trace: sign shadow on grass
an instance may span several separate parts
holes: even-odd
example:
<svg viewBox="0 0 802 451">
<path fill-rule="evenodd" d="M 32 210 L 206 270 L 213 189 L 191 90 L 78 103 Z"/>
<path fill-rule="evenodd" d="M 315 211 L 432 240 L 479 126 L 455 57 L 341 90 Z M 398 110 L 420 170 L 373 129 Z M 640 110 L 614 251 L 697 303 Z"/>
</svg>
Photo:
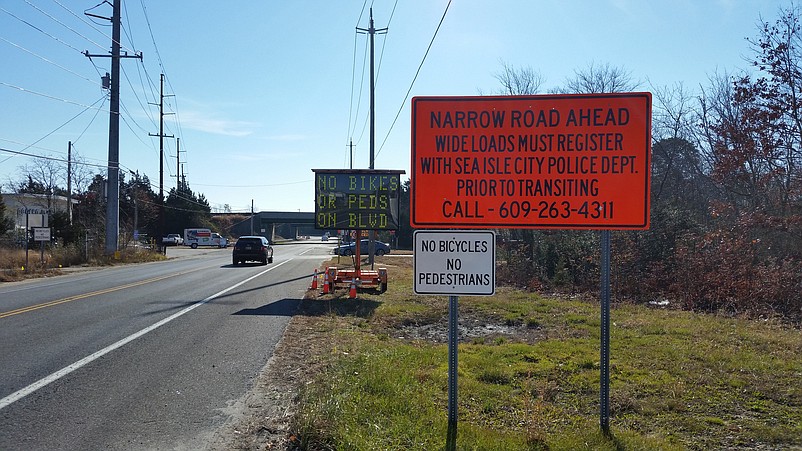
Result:
<svg viewBox="0 0 802 451">
<path fill-rule="evenodd" d="M 299 313 L 308 316 L 321 316 L 325 315 L 352 316 L 363 318 L 367 318 L 371 316 L 376 309 L 381 305 L 381 302 L 369 299 L 364 299 L 360 298 L 350 299 L 344 295 L 341 297 L 335 297 L 331 299 L 305 299 L 301 304 L 299 308 Z"/>
</svg>

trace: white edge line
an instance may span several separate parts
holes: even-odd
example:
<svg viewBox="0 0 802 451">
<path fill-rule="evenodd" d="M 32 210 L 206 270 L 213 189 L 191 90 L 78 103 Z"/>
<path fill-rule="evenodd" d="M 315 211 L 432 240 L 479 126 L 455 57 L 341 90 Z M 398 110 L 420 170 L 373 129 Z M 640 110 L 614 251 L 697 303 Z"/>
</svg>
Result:
<svg viewBox="0 0 802 451">
<path fill-rule="evenodd" d="M 0 410 L 23 398 L 82 367 L 142 336 L 178 318 L 200 306 L 290 261 L 286 260 L 235 284 L 187 307 L 182 310 L 112 344 L 61 369 L 33 383 L 28 386 L 0 399 Z"/>
</svg>

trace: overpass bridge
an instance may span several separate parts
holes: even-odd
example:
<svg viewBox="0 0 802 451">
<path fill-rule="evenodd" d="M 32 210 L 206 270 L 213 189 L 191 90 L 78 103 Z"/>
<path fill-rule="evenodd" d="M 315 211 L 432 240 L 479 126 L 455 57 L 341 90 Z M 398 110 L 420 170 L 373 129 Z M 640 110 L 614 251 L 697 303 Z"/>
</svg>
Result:
<svg viewBox="0 0 802 451">
<path fill-rule="evenodd" d="M 297 236 L 314 235 L 321 235 L 323 231 L 315 228 L 315 212 L 309 212 L 263 211 L 261 212 L 254 212 L 252 216 L 233 225 L 228 233 L 234 236 L 252 235 L 259 235 L 264 236 L 273 241 L 276 236 L 280 236 L 284 238 L 293 238 Z M 213 216 L 235 215 L 231 213 L 213 213 Z M 239 216 L 244 213 L 235 213 Z M 243 215 L 250 215 L 248 212 Z"/>
</svg>

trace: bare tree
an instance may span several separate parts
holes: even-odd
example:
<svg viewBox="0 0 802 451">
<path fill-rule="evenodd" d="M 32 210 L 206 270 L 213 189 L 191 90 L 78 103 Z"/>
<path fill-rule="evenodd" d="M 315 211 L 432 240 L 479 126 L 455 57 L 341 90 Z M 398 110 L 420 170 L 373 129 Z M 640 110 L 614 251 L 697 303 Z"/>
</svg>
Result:
<svg viewBox="0 0 802 451">
<path fill-rule="evenodd" d="M 607 63 L 599 65 L 595 63 L 590 63 L 586 69 L 580 70 L 576 70 L 573 78 L 568 79 L 564 88 L 557 88 L 554 93 L 603 93 L 626 92 L 634 91 L 640 86 L 640 82 L 633 80 L 631 73 L 620 67 L 615 67 Z"/>
<path fill-rule="evenodd" d="M 73 149 L 71 170 L 72 188 L 74 193 L 81 193 L 85 191 L 92 181 L 98 169 L 96 166 L 87 163 L 85 158 L 77 151 Z"/>
<path fill-rule="evenodd" d="M 700 198 L 710 193 L 711 183 L 707 175 L 710 167 L 703 163 L 702 153 L 699 147 L 700 135 L 698 126 L 700 119 L 698 96 L 690 93 L 680 82 L 670 87 L 652 87 L 653 98 L 652 131 L 653 144 L 652 151 L 652 190 L 653 200 L 658 200 L 662 197 L 677 199 L 689 206 L 693 204 L 703 205 L 705 200 Z M 698 202 L 687 202 L 691 197 Z"/>
<path fill-rule="evenodd" d="M 743 105 L 750 119 L 762 130 L 760 147 L 763 155 L 769 160 L 767 169 L 771 174 L 771 188 L 778 191 L 778 201 L 782 215 L 800 207 L 798 192 L 802 191 L 802 25 L 802 10 L 792 3 L 788 8 L 780 8 L 777 21 L 771 23 L 761 19 L 757 39 L 748 39 L 755 56 L 751 64 L 760 71 L 760 77 L 743 76 L 735 80 L 736 101 Z"/>
<path fill-rule="evenodd" d="M 699 119 L 698 106 L 698 96 L 690 93 L 681 82 L 670 86 L 661 87 L 651 86 L 651 91 L 653 95 L 653 112 L 652 133 L 655 140 L 674 138 L 695 141 L 698 133 L 697 124 Z"/>
<path fill-rule="evenodd" d="M 538 93 L 544 81 L 544 78 L 541 73 L 530 66 L 516 68 L 512 65 L 500 59 L 500 64 L 502 65 L 502 69 L 494 75 L 502 86 L 501 95 L 532 95 Z"/>
<path fill-rule="evenodd" d="M 19 182 L 17 192 L 21 193 L 40 194 L 45 196 L 48 208 L 52 208 L 52 204 L 53 196 L 65 194 L 64 189 L 59 187 L 59 182 L 63 180 L 66 172 L 64 165 L 54 158 L 35 158 L 30 162 L 19 167 L 23 180 Z"/>
</svg>

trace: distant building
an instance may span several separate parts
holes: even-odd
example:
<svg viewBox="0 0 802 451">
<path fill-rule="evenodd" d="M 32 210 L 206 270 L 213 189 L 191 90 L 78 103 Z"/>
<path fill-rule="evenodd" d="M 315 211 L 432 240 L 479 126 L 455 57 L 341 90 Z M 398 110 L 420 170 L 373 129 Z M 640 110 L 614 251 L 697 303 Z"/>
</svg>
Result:
<svg viewBox="0 0 802 451">
<path fill-rule="evenodd" d="M 68 212 L 68 200 L 66 196 L 49 196 L 42 194 L 1 194 L 6 207 L 6 216 L 13 218 L 15 225 L 15 230 L 20 231 L 34 227 L 48 227 L 50 213 L 57 211 L 63 211 Z M 72 198 L 71 202 L 74 206 L 80 202 Z"/>
</svg>

